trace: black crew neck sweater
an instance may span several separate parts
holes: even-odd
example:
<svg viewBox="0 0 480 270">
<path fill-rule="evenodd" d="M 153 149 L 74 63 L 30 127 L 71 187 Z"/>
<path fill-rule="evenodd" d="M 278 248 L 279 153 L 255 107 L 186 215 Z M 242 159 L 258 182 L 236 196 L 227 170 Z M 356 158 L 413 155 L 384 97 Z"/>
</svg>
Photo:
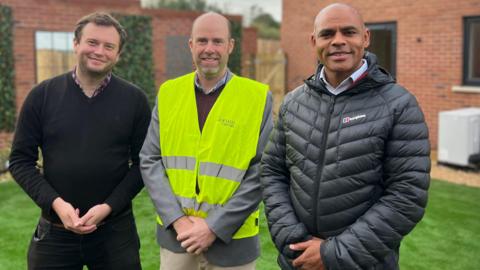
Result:
<svg viewBox="0 0 480 270">
<path fill-rule="evenodd" d="M 98 95 L 89 99 L 74 82 L 70 72 L 40 83 L 30 92 L 22 108 L 17 125 L 10 160 L 10 170 L 14 178 L 26 192 L 42 209 L 42 216 L 53 222 L 60 222 L 59 218 L 51 208 L 52 201 L 59 196 L 80 210 L 80 215 L 85 214 L 92 206 L 102 203 L 108 203 L 112 208 L 111 216 L 117 215 L 131 208 L 131 201 L 143 186 L 139 169 L 139 153 L 147 130 L 150 118 L 150 111 L 146 97 L 138 87 L 114 75 L 104 90 Z M 38 155 L 38 148 L 42 150 L 43 162 L 43 175 L 35 166 Z"/>
</svg>

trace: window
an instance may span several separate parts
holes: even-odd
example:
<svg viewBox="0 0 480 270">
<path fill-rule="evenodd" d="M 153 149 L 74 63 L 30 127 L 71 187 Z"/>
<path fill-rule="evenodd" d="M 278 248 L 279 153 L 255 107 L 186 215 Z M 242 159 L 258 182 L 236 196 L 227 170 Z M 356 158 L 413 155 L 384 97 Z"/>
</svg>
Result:
<svg viewBox="0 0 480 270">
<path fill-rule="evenodd" d="M 377 55 L 379 65 L 383 67 L 390 72 L 392 76 L 396 77 L 396 25 L 395 21 L 390 23 L 382 23 L 366 24 L 367 28 L 369 28 L 371 33 L 370 46 L 367 50 Z"/>
<path fill-rule="evenodd" d="M 464 85 L 471 85 L 480 86 L 480 17 L 468 17 L 464 19 L 464 59 L 463 82 Z"/>
<path fill-rule="evenodd" d="M 191 54 L 188 45 L 189 36 L 166 36 L 166 78 L 169 79 L 174 78 L 193 71 L 193 66 Z"/>
<path fill-rule="evenodd" d="M 73 51 L 73 33 L 67 32 L 55 32 L 37 31 L 35 34 L 36 62 L 36 75 L 37 83 L 49 78 L 63 73 L 72 69 L 75 64 L 75 57 Z"/>
</svg>

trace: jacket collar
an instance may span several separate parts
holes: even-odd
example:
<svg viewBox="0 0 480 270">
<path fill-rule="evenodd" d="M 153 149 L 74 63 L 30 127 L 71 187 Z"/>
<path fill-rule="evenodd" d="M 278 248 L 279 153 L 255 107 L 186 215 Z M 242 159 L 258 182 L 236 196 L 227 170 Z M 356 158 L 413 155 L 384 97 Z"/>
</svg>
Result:
<svg viewBox="0 0 480 270">
<path fill-rule="evenodd" d="M 368 64 L 368 68 L 365 76 L 361 79 L 356 82 L 351 88 L 340 94 L 341 95 L 352 95 L 369 89 L 374 88 L 390 83 L 395 83 L 395 79 L 383 68 L 377 64 L 377 58 L 375 54 L 366 51 L 364 57 Z M 307 86 L 312 89 L 318 92 L 323 94 L 332 95 L 326 88 L 325 84 L 321 80 L 317 80 L 318 76 L 317 75 L 321 70 L 323 66 L 321 63 L 317 67 L 316 72 L 304 81 Z"/>
</svg>

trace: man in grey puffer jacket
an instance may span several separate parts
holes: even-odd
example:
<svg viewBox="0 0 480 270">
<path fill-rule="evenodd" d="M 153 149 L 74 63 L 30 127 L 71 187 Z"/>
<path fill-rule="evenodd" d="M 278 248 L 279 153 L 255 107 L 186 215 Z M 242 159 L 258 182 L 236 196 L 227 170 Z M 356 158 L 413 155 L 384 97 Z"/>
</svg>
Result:
<svg viewBox="0 0 480 270">
<path fill-rule="evenodd" d="M 377 65 L 375 55 L 364 52 L 369 43 L 370 34 L 357 10 L 345 4 L 334 4 L 325 8 L 317 15 L 311 40 L 321 63 L 316 73 L 302 85 L 287 95 L 280 110 L 278 121 L 267 145 L 262 160 L 262 179 L 263 195 L 268 223 L 273 240 L 280 253 L 278 262 L 283 269 L 327 269 L 331 270 L 360 269 L 398 269 L 399 249 L 402 238 L 411 231 L 423 216 L 427 200 L 430 167 L 428 131 L 423 114 L 414 96 L 401 86 L 383 69 Z"/>
</svg>

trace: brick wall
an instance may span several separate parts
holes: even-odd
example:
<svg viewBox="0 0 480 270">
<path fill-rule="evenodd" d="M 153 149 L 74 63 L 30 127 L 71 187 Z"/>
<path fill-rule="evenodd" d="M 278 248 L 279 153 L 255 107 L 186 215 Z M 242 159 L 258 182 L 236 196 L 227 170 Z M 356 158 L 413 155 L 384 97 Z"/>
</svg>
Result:
<svg viewBox="0 0 480 270">
<path fill-rule="evenodd" d="M 20 1 L 10 0 L 0 0 L 0 3 L 11 7 L 13 12 L 14 23 L 14 51 L 15 73 L 16 102 L 18 110 L 29 92 L 36 83 L 35 62 L 35 31 L 39 30 L 72 32 L 76 21 L 82 16 L 97 10 L 122 13 L 135 12 L 139 10 L 139 0 L 103 1 L 97 1 L 89 0 L 85 1 L 75 0 L 62 1 L 56 0 L 43 1 L 35 0 L 24 0 Z"/>
<path fill-rule="evenodd" d="M 366 23 L 397 22 L 397 52 L 396 61 L 398 82 L 407 88 L 416 96 L 424 111 L 429 127 L 432 147 L 436 148 L 437 143 L 438 111 L 475 106 L 480 108 L 480 93 L 461 93 L 452 91 L 453 86 L 462 85 L 463 50 L 463 16 L 480 16 L 480 0 L 459 0 L 455 1 L 439 0 L 427 0 L 417 1 L 411 0 L 399 1 L 377 0 L 351 0 L 342 2 L 348 3 L 357 8 L 363 16 Z M 281 33 L 282 46 L 286 53 L 288 61 L 287 74 L 287 88 L 292 89 L 298 85 L 309 75 L 314 72 L 316 60 L 313 50 L 309 42 L 309 36 L 313 30 L 313 19 L 321 8 L 336 1 L 284 0 L 283 5 L 283 13 Z"/>
<path fill-rule="evenodd" d="M 48 31 L 54 31 L 73 32 L 76 21 L 82 16 L 95 11 L 102 11 L 126 14 L 137 14 L 152 16 L 153 38 L 153 49 L 154 67 L 156 86 L 158 86 L 167 79 L 166 64 L 166 49 L 165 45 L 167 36 L 190 36 L 192 21 L 201 14 L 200 12 L 167 10 L 163 9 L 141 9 L 139 0 L 27 0 L 0 0 L 0 4 L 12 7 L 14 22 L 14 51 L 15 73 L 16 103 L 18 112 L 29 91 L 36 85 L 35 56 L 35 31 L 41 30 Z M 254 44 L 246 47 L 246 53 L 252 53 L 252 48 L 256 49 L 256 41 L 252 39 L 252 31 L 248 29 L 246 35 L 248 41 Z M 242 21 L 242 16 L 226 16 L 232 21 Z M 1 135 L 0 144 L 4 141 L 7 135 Z"/>
<path fill-rule="evenodd" d="M 253 60 L 255 59 L 257 52 L 257 31 L 255 27 L 244 28 L 242 35 L 242 74 L 251 78 L 255 78 L 255 63 Z M 237 47 L 240 44 L 236 44 Z"/>
<path fill-rule="evenodd" d="M 10 147 L 10 144 L 13 138 L 13 134 L 10 133 L 0 132 L 0 151 L 2 151 L 2 149 L 7 149 L 5 148 Z"/>
<path fill-rule="evenodd" d="M 155 79 L 157 88 L 163 80 L 164 82 L 167 78 L 166 66 L 164 62 L 167 56 L 166 53 L 166 40 L 167 36 L 190 36 L 191 28 L 194 19 L 202 13 L 194 12 L 183 12 L 167 10 L 153 10 L 153 9 L 144 14 L 152 15 L 153 37 L 153 50 L 155 66 Z M 188 47 L 188 44 L 184 45 Z"/>
<path fill-rule="evenodd" d="M 165 61 L 167 57 L 166 40 L 168 36 L 190 36 L 192 24 L 196 17 L 202 14 L 201 12 L 189 11 L 180 11 L 160 9 L 143 9 L 141 14 L 152 16 L 153 32 L 153 50 L 155 66 L 155 79 L 158 87 L 164 80 L 168 79 Z M 242 54 L 251 53 L 252 46 L 245 46 L 243 41 Z M 243 17 L 237 16 L 227 16 L 230 20 L 237 21 L 241 21 Z M 242 34 L 249 37 L 253 34 L 250 34 L 251 30 L 247 29 Z M 256 44 L 256 40 L 248 39 L 248 42 L 252 42 Z M 188 43 L 183 45 L 188 47 Z"/>
</svg>

